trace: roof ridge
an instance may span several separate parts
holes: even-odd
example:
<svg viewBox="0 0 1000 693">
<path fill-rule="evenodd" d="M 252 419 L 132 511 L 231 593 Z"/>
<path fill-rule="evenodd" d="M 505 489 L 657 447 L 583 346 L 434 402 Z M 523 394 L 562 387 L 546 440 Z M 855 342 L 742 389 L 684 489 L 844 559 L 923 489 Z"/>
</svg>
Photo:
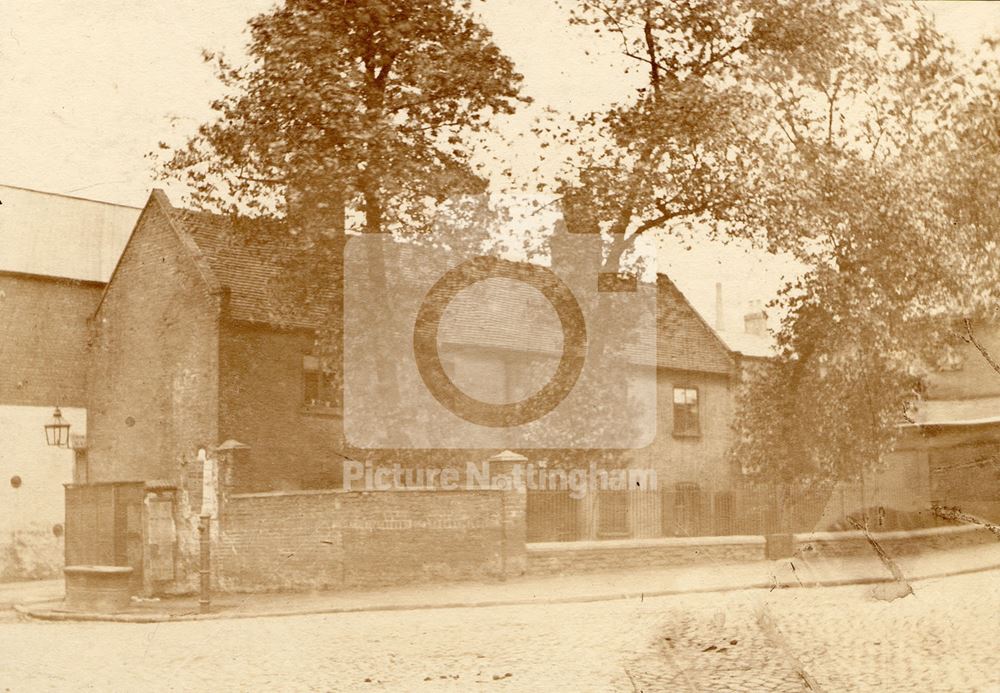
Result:
<svg viewBox="0 0 1000 693">
<path fill-rule="evenodd" d="M 42 190 L 21 186 L 4 183 L 0 183 L 0 187 L 44 195 L 69 199 L 73 200 L 137 210 L 143 209 L 143 206 L 136 206 L 84 197 L 62 193 Z"/>
<path fill-rule="evenodd" d="M 119 256 L 114 268 L 103 289 L 100 299 L 94 309 L 93 316 L 99 312 L 125 259 L 127 253 L 135 237 L 136 231 L 141 227 L 149 212 L 154 208 L 164 215 L 168 225 L 184 248 L 188 251 L 200 274 L 211 292 L 218 292 L 222 289 L 200 251 L 186 230 L 179 228 L 173 221 L 171 212 L 173 208 L 164 192 L 158 188 L 154 188 L 151 192 L 134 225 L 128 239 Z"/>
<path fill-rule="evenodd" d="M 156 203 L 164 214 L 170 227 L 175 233 L 182 244 L 188 251 L 198 270 L 209 289 L 210 293 L 218 293 L 222 291 L 223 287 L 216 276 L 202 249 L 195 241 L 191 234 L 175 217 L 172 213 L 175 209 L 162 189 L 154 188 L 151 193 L 150 199 Z"/>
<path fill-rule="evenodd" d="M 718 345 L 722 349 L 730 363 L 731 367 L 735 367 L 736 358 L 734 354 L 738 353 L 730 347 L 720 335 L 709 323 L 694 306 L 685 294 L 667 274 L 657 271 L 658 278 L 661 276 L 667 281 L 675 293 L 679 296 L 682 303 L 695 317 L 695 318 L 707 331 Z"/>
</svg>

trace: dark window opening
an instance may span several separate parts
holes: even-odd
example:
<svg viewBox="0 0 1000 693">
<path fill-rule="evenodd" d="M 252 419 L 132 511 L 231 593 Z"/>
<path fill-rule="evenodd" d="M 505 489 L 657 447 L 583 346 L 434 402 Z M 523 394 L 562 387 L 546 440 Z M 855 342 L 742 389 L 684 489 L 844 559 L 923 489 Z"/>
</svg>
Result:
<svg viewBox="0 0 1000 693">
<path fill-rule="evenodd" d="M 317 408 L 332 408 L 336 406 L 336 381 L 334 375 L 323 369 L 318 358 L 309 356 L 305 356 L 303 360 L 303 403 L 306 407 Z"/>
<path fill-rule="evenodd" d="M 697 388 L 675 387 L 673 391 L 673 434 L 680 436 L 695 436 L 700 435 L 699 406 L 699 394 Z"/>
</svg>

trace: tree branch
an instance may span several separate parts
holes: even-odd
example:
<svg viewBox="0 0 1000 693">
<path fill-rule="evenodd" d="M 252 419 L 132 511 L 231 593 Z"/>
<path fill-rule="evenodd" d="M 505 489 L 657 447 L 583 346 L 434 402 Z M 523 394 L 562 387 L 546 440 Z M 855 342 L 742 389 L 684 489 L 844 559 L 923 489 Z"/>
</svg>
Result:
<svg viewBox="0 0 1000 693">
<path fill-rule="evenodd" d="M 972 344 L 980 353 L 989 365 L 996 373 L 1000 374 L 1000 366 L 985 347 L 977 340 L 973 332 L 971 320 L 967 318 L 963 320 L 967 335 L 963 335 L 963 339 L 968 343 Z"/>
</svg>

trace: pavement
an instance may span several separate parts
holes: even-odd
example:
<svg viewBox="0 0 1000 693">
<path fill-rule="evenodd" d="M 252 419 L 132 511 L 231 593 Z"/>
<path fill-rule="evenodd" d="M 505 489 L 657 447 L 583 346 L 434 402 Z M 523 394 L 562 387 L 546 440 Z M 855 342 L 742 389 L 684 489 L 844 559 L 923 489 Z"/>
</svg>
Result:
<svg viewBox="0 0 1000 693">
<path fill-rule="evenodd" d="M 64 582 L 61 578 L 54 580 L 42 580 L 0 583 L 0 611 L 6 611 L 17 605 L 27 605 L 54 601 L 60 599 L 64 593 Z"/>
<path fill-rule="evenodd" d="M 111 614 L 68 611 L 53 583 L 32 589 L 24 585 L 32 600 L 17 600 L 16 610 L 24 617 L 58 621 L 113 621 L 139 623 L 198 620 L 231 619 L 379 611 L 474 608 L 515 605 L 569 604 L 702 593 L 866 585 L 874 585 L 873 593 L 884 598 L 905 595 L 909 586 L 896 580 L 883 561 L 874 554 L 839 558 L 796 558 L 746 563 L 715 563 L 677 567 L 552 576 L 527 576 L 502 582 L 468 582 L 418 585 L 372 590 L 330 591 L 306 593 L 214 594 L 210 613 L 200 613 L 196 596 L 134 601 L 129 610 Z M 892 557 L 905 582 L 965 574 L 1000 568 L 1000 542 L 950 550 Z"/>
<path fill-rule="evenodd" d="M 581 603 L 550 603 L 303 615 L 285 617 L 131 624 L 0 619 L 0 691 L 247 691 L 251 690 L 318 691 L 568 691 L 811 691 L 1000 691 L 1000 569 L 912 581 L 913 594 L 889 602 L 873 596 L 874 585 L 688 593 Z M 930 568 L 969 569 L 969 564 L 947 565 L 942 557 Z M 966 553 L 947 552 L 948 559 L 964 562 Z M 904 572 L 927 563 L 902 561 Z"/>
</svg>

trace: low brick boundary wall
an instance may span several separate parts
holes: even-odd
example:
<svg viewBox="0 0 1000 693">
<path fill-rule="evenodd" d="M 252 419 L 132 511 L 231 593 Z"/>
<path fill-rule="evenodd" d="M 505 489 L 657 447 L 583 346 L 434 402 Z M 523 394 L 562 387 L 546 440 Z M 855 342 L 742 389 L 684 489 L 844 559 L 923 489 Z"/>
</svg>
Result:
<svg viewBox="0 0 1000 693">
<path fill-rule="evenodd" d="M 213 558 L 217 568 L 217 589 L 225 591 L 258 591 L 349 588 L 428 581 L 494 578 L 523 572 L 523 503 L 509 505 L 500 491 L 439 491 L 428 489 L 378 492 L 314 491 L 276 492 L 232 495 L 224 504 Z"/>
<path fill-rule="evenodd" d="M 527 545 L 528 572 L 532 574 L 576 573 L 635 568 L 671 567 L 708 562 L 748 562 L 766 559 L 766 539 L 761 536 L 724 536 L 720 537 L 698 537 L 534 543 Z M 998 538 L 985 528 L 974 526 L 957 526 L 905 531 L 872 533 L 872 537 L 891 556 L 957 548 L 994 542 Z M 863 531 L 819 532 L 792 535 L 793 555 L 833 557 L 870 555 L 873 550 Z"/>
<path fill-rule="evenodd" d="M 213 549 L 215 588 L 224 591 L 263 591 L 351 588 L 420 582 L 500 578 L 528 573 L 537 575 L 680 566 L 707 562 L 730 563 L 766 560 L 765 536 L 682 537 L 525 544 L 525 494 L 495 490 L 442 491 L 429 488 L 380 492 L 308 491 L 255 493 L 230 496 L 223 505 Z M 932 551 L 993 542 L 998 539 L 985 528 L 969 525 L 871 534 L 890 556 Z M 873 551 L 863 531 L 792 534 L 793 555 L 826 557 L 868 555 Z"/>
<path fill-rule="evenodd" d="M 889 556 L 914 554 L 926 551 L 950 549 L 995 542 L 998 538 L 985 528 L 973 525 L 963 525 L 912 530 L 871 533 L 871 537 L 884 549 Z M 839 532 L 818 532 L 793 535 L 795 554 L 807 556 L 814 555 L 828 557 L 849 556 L 867 554 L 873 550 L 864 532 L 860 530 Z"/>
<path fill-rule="evenodd" d="M 528 572 L 532 574 L 552 574 L 636 568 L 666 567 L 707 562 L 745 562 L 763 560 L 765 556 L 765 538 L 760 536 L 727 536 L 723 537 L 693 537 L 537 543 L 527 544 Z"/>
</svg>

